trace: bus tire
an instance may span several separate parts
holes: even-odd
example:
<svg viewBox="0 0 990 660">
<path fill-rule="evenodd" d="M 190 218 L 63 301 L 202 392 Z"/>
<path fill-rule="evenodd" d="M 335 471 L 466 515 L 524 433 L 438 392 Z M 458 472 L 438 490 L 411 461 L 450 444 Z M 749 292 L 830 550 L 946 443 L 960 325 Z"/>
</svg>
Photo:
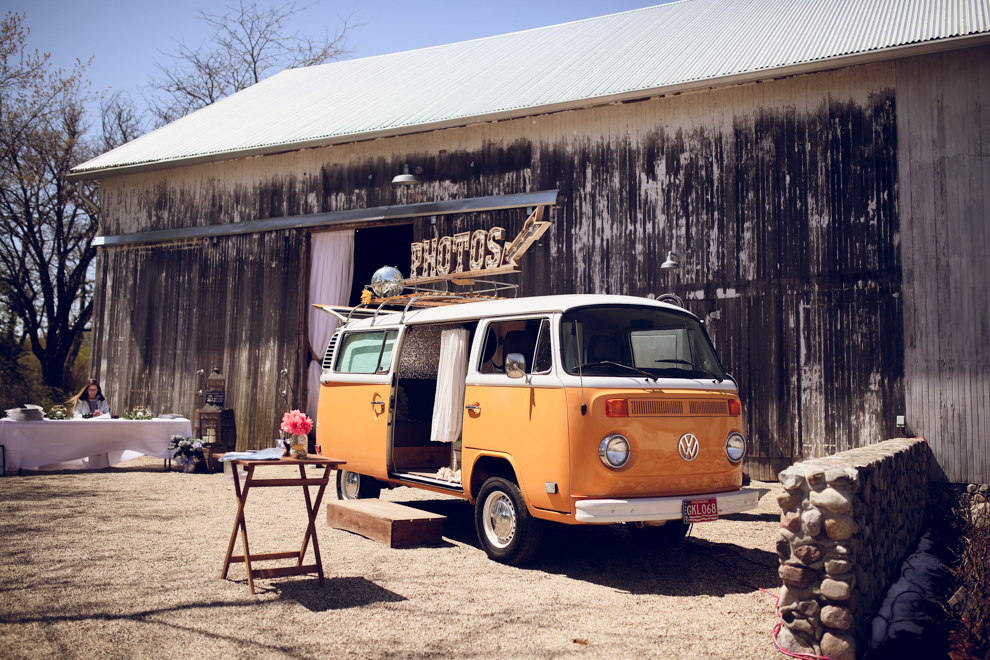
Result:
<svg viewBox="0 0 990 660">
<path fill-rule="evenodd" d="M 371 499 L 380 497 L 381 484 L 376 480 L 361 474 L 338 468 L 336 479 L 337 500 Z"/>
<path fill-rule="evenodd" d="M 502 477 L 491 477 L 481 486 L 475 507 L 475 517 L 476 529 L 480 544 L 491 560 L 508 565 L 517 565 L 532 559 L 540 549 L 545 526 L 544 521 L 531 516 L 518 485 Z"/>
</svg>

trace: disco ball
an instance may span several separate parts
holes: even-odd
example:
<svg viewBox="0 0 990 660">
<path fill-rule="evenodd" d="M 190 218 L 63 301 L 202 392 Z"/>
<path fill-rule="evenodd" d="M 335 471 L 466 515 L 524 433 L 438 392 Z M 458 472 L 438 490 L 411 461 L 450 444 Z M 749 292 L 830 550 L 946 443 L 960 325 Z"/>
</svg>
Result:
<svg viewBox="0 0 990 660">
<path fill-rule="evenodd" d="M 378 298 L 384 298 L 397 296 L 401 294 L 404 288 L 402 283 L 403 277 L 402 273 L 396 268 L 388 266 L 383 266 L 373 274 L 371 282 L 371 288 Z"/>
</svg>

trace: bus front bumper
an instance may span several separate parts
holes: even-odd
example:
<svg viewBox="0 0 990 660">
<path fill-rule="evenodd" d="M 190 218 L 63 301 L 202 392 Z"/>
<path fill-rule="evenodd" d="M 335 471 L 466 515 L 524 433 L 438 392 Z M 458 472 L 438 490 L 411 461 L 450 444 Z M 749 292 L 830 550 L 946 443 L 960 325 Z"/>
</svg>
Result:
<svg viewBox="0 0 990 660">
<path fill-rule="evenodd" d="M 682 519 L 682 506 L 684 501 L 716 498 L 719 517 L 755 508 L 758 504 L 759 492 L 750 488 L 725 493 L 698 494 L 670 497 L 646 498 L 581 500 L 576 503 L 576 513 L 575 518 L 577 522 L 594 524 L 678 520 Z"/>
</svg>

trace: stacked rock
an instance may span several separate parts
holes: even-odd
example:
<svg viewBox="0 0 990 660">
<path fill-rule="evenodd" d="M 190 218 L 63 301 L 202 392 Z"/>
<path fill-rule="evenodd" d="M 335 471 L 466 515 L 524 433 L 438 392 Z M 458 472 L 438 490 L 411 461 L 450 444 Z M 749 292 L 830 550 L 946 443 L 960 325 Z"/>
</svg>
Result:
<svg viewBox="0 0 990 660">
<path fill-rule="evenodd" d="M 967 496 L 966 501 L 970 508 L 970 520 L 975 524 L 982 527 L 986 527 L 990 526 L 990 496 L 990 485 L 986 484 L 967 484 L 966 489 Z"/>
<path fill-rule="evenodd" d="M 784 584 L 778 605 L 783 622 L 777 642 L 791 652 L 849 660 L 855 660 L 857 643 L 868 641 L 871 621 L 899 567 L 923 529 L 928 492 L 928 444 L 922 439 L 897 439 L 795 464 L 778 474 L 786 492 L 777 499 L 782 509 L 781 528 L 775 544 L 780 561 L 779 574 Z"/>
</svg>

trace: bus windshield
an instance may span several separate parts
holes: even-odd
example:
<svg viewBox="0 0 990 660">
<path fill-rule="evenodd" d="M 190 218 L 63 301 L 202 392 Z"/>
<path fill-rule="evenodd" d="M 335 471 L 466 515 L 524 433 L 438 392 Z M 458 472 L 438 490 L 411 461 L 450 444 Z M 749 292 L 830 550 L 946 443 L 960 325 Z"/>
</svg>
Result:
<svg viewBox="0 0 990 660">
<path fill-rule="evenodd" d="M 726 376 L 708 337 L 697 320 L 688 315 L 657 307 L 610 306 L 575 309 L 563 314 L 561 326 L 562 363 L 567 374 L 590 376 L 636 376 L 636 372 L 651 378 L 676 378 L 725 380 Z"/>
</svg>

